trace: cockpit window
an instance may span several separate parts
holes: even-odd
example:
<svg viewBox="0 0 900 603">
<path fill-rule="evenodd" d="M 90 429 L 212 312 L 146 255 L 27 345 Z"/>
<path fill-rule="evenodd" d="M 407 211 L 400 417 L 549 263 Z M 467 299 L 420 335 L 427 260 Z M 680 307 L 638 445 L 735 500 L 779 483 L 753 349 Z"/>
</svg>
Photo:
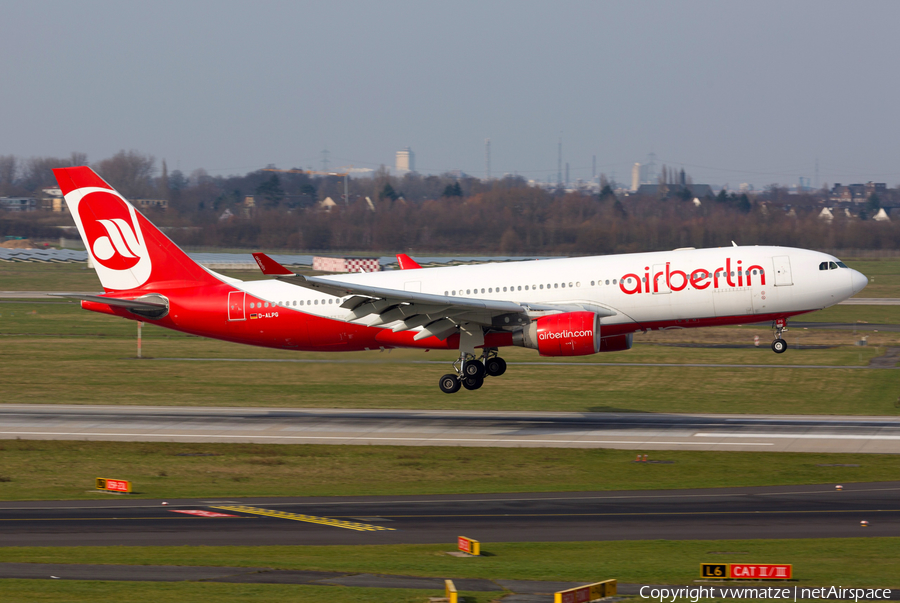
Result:
<svg viewBox="0 0 900 603">
<path fill-rule="evenodd" d="M 830 262 L 829 265 L 829 269 L 831 270 L 838 269 L 838 265 L 834 262 Z"/>
<path fill-rule="evenodd" d="M 819 270 L 827 270 L 828 268 L 828 262 L 821 262 L 819 265 Z"/>
<path fill-rule="evenodd" d="M 848 266 L 844 263 L 840 261 L 838 261 L 837 264 L 839 267 L 844 268 L 848 268 Z"/>
</svg>

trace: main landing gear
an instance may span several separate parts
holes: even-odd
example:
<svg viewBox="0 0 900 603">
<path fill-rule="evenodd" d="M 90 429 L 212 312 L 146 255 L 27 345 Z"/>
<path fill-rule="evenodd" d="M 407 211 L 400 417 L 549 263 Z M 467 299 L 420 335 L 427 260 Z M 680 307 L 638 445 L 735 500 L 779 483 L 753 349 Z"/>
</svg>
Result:
<svg viewBox="0 0 900 603">
<path fill-rule="evenodd" d="M 507 362 L 498 356 L 497 348 L 485 348 L 480 359 L 473 354 L 461 352 L 459 359 L 453 365 L 456 372 L 442 376 L 439 382 L 440 389 L 445 393 L 456 393 L 462 386 L 469 390 L 476 390 L 482 387 L 486 376 L 499 376 L 506 372 Z"/>
<path fill-rule="evenodd" d="M 787 342 L 782 337 L 783 332 L 788 331 L 786 319 L 777 319 L 773 325 L 775 339 L 774 340 L 771 347 L 774 352 L 779 354 L 783 353 L 787 350 L 788 346 Z"/>
</svg>

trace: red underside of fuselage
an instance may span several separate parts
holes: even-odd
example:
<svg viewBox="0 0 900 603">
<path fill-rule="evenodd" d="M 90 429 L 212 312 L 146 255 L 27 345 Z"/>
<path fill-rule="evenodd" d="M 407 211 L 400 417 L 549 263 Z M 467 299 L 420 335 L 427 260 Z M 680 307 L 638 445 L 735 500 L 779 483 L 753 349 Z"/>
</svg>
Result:
<svg viewBox="0 0 900 603">
<path fill-rule="evenodd" d="M 87 301 L 81 302 L 84 309 L 146 322 L 186 333 L 243 344 L 302 351 L 354 351 L 385 348 L 459 349 L 459 335 L 455 334 L 442 341 L 434 336 L 414 341 L 415 332 L 405 331 L 395 333 L 389 329 L 360 325 L 309 314 L 290 308 L 274 306 L 253 312 L 242 312 L 243 318 L 228 319 L 228 293 L 237 290 L 228 285 L 222 284 L 165 291 L 170 306 L 168 315 L 157 320 L 143 318 L 123 308 Z M 772 321 L 811 311 L 741 316 L 665 320 L 651 322 L 601 325 L 602 337 L 615 336 L 642 331 L 736 325 Z M 502 331 L 485 334 L 484 347 L 504 347 L 513 345 L 512 333 Z M 252 302 L 256 308 L 263 302 L 247 293 L 245 307 Z M 134 297 L 147 293 L 140 290 Z"/>
</svg>

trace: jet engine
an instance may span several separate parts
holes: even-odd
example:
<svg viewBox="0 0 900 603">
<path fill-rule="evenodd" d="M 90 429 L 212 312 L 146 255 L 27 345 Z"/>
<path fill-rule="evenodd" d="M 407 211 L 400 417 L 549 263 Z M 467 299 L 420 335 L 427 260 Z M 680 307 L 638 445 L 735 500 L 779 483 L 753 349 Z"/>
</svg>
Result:
<svg viewBox="0 0 900 603">
<path fill-rule="evenodd" d="M 557 314 L 541 317 L 513 334 L 513 344 L 538 350 L 541 356 L 576 356 L 596 354 L 600 350 L 601 342 L 599 316 L 592 312 L 583 311 Z"/>
</svg>

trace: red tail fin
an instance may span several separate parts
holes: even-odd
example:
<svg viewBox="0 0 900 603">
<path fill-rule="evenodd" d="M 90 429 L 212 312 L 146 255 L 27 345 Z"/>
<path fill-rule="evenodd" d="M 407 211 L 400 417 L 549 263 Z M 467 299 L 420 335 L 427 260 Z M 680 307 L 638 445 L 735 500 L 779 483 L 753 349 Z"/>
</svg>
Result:
<svg viewBox="0 0 900 603">
<path fill-rule="evenodd" d="M 220 282 L 198 265 L 91 169 L 86 166 L 53 170 L 102 285 L 107 292 L 124 291 L 136 289 L 152 290 L 164 283 L 166 287 L 211 284 Z"/>
</svg>

